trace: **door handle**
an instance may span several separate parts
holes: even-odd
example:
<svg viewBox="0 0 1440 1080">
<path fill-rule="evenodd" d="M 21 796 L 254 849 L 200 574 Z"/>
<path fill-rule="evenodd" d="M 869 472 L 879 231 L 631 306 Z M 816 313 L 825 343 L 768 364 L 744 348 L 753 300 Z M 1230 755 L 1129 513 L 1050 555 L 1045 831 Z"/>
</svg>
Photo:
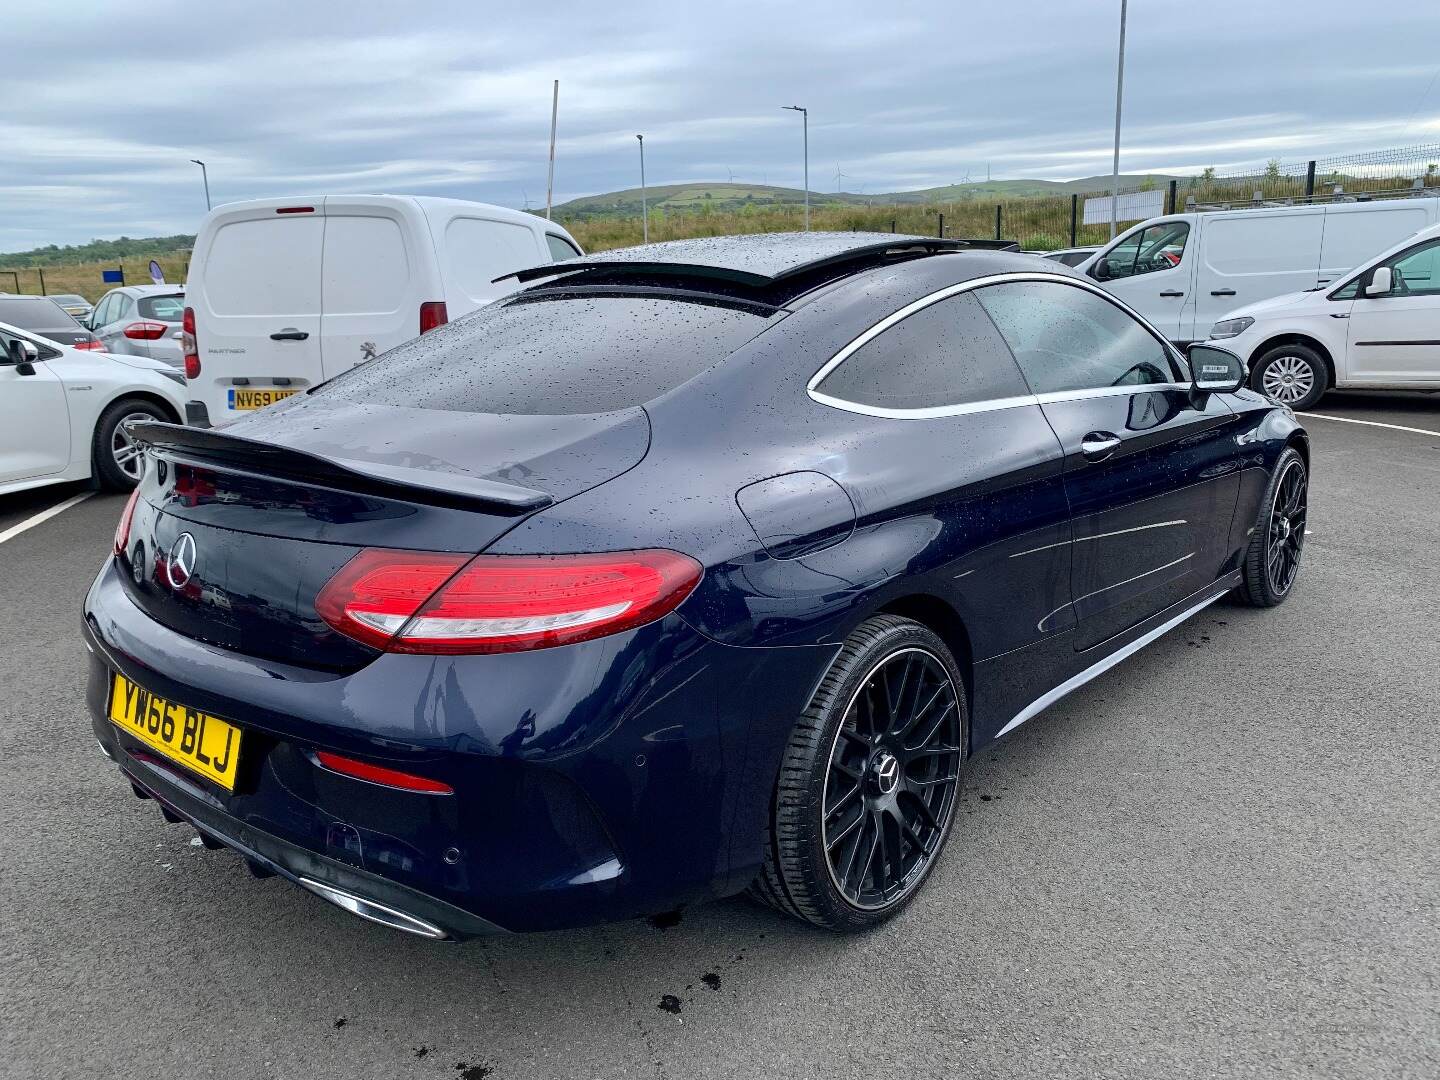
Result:
<svg viewBox="0 0 1440 1080">
<path fill-rule="evenodd" d="M 1082 455 L 1087 459 L 1093 461 L 1103 460 L 1111 456 L 1121 444 L 1121 438 L 1109 432 L 1090 432 L 1083 437 L 1080 446 Z"/>
<path fill-rule="evenodd" d="M 1212 290 L 1210 295 L 1215 296 L 1232 296 L 1236 295 L 1236 291 L 1233 289 L 1228 289 Z"/>
<path fill-rule="evenodd" d="M 288 340 L 299 341 L 303 341 L 308 339 L 310 333 L 291 328 L 286 328 L 270 335 L 271 340 L 280 341 Z"/>
<path fill-rule="evenodd" d="M 1185 292 L 1176 290 L 1167 290 L 1159 293 L 1159 296 L 1163 298 L 1183 297 Z"/>
</svg>

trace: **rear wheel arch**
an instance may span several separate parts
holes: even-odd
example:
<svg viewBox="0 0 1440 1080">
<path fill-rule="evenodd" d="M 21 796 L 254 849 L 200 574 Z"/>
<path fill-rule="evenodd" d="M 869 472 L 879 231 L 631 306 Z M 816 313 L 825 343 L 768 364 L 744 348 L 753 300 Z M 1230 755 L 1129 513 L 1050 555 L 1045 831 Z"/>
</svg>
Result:
<svg viewBox="0 0 1440 1080">
<path fill-rule="evenodd" d="M 962 676 L 968 705 L 973 705 L 974 696 L 973 677 L 973 651 L 969 633 L 958 611 L 946 601 L 932 594 L 913 594 L 888 601 L 871 614 L 886 614 L 915 621 L 926 627 L 939 636 L 951 653 Z"/>
</svg>

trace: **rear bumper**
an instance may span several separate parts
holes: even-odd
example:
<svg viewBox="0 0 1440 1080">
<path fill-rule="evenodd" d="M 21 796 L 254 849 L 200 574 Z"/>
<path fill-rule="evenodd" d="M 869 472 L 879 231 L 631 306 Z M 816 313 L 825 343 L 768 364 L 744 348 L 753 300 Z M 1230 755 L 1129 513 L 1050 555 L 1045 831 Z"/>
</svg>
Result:
<svg viewBox="0 0 1440 1080">
<path fill-rule="evenodd" d="M 128 597 L 109 561 L 86 599 L 84 632 L 91 656 L 87 700 L 96 737 L 128 780 L 200 830 L 268 870 L 309 888 L 328 886 L 421 920 L 449 937 L 558 928 L 644 915 L 740 891 L 757 872 L 771 792 L 783 742 L 835 647 L 746 649 L 712 643 L 674 616 L 623 635 L 556 649 L 500 656 L 434 657 L 385 655 L 347 675 L 252 659 L 181 635 L 148 618 Z M 115 671 L 156 694 L 237 723 L 244 732 L 235 792 L 227 792 L 156 755 L 108 719 L 109 687 Z M 455 794 L 435 797 L 381 787 L 319 769 L 310 754 L 321 748 L 443 780 Z"/>
<path fill-rule="evenodd" d="M 187 426 L 206 428 L 212 427 L 207 406 L 203 401 L 192 400 L 185 403 L 185 422 Z"/>
</svg>

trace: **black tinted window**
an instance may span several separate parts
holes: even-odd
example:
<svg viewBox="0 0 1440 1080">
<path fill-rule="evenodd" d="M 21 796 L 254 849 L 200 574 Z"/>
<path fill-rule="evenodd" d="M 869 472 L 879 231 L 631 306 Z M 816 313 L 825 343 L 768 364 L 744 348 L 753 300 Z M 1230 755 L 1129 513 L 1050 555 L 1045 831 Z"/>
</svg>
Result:
<svg viewBox="0 0 1440 1080">
<path fill-rule="evenodd" d="M 565 239 L 556 235 L 547 233 L 545 237 L 552 261 L 559 261 L 574 258 L 580 255 L 579 251 Z"/>
<path fill-rule="evenodd" d="M 644 403 L 669 391 L 720 360 L 766 328 L 772 318 L 745 308 L 661 298 L 615 296 L 570 297 L 497 303 L 397 347 L 315 390 L 360 402 L 454 411 L 526 414 L 566 414 L 611 411 Z"/>
<path fill-rule="evenodd" d="M 1166 349 L 1141 323 L 1107 300 L 1081 287 L 1031 280 L 984 287 L 975 293 L 1001 330 L 1034 393 L 1173 382 L 1179 378 Z"/>
<path fill-rule="evenodd" d="M 965 293 L 929 305 L 873 338 L 848 357 L 815 388 L 817 392 L 847 402 L 891 409 L 918 409 L 942 407 L 1023 395 L 1028 392 L 1014 361 L 992 322 L 971 294 Z"/>
<path fill-rule="evenodd" d="M 78 323 L 51 299 L 38 297 L 0 297 L 0 322 L 6 322 L 23 329 L 36 331 L 65 329 L 70 330 L 79 329 Z"/>
</svg>

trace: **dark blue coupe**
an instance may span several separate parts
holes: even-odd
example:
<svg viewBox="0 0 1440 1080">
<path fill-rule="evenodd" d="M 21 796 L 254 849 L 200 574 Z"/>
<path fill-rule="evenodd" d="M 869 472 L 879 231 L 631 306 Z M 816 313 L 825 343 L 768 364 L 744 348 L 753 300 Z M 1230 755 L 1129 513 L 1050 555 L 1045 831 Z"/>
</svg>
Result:
<svg viewBox="0 0 1440 1080">
<path fill-rule="evenodd" d="M 148 464 L 83 611 L 94 733 L 136 793 L 241 856 L 258 876 L 280 875 L 361 916 L 431 938 L 545 929 L 653 913 L 743 891 L 824 928 L 858 930 L 893 915 L 917 892 L 950 836 L 965 758 L 1229 592 L 1271 606 L 1291 591 L 1304 542 L 1309 444 L 1293 413 L 1243 388 L 1244 368 L 1232 354 L 1198 345 L 1185 358 L 1115 297 L 1053 262 L 941 240 L 864 234 L 803 234 L 669 242 L 535 268 L 512 296 L 223 430 L 136 424 Z"/>
</svg>

